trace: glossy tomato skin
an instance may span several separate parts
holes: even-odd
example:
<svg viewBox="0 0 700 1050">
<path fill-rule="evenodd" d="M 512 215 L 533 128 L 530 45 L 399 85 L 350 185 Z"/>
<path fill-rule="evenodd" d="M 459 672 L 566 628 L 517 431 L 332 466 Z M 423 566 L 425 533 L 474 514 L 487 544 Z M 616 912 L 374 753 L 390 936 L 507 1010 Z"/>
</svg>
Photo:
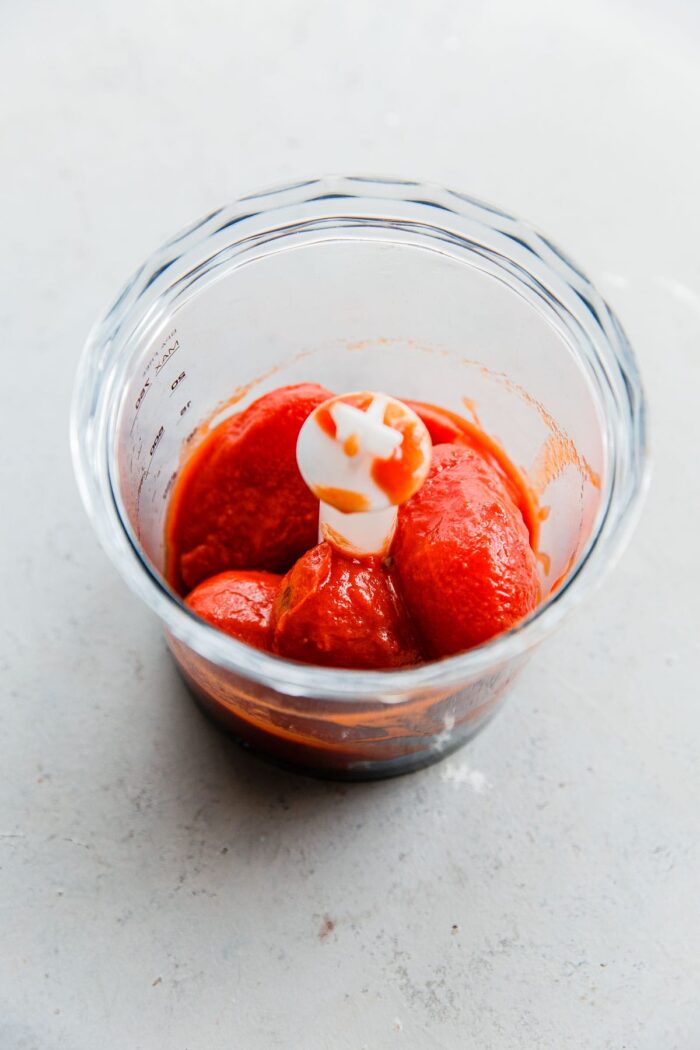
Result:
<svg viewBox="0 0 700 1050">
<path fill-rule="evenodd" d="M 275 605 L 273 617 L 273 650 L 290 659 L 325 666 L 361 669 L 378 669 L 404 666 L 420 662 L 421 656 L 415 635 L 389 573 L 378 558 L 357 559 L 345 556 L 324 541 L 305 554 L 283 580 Z"/>
<path fill-rule="evenodd" d="M 521 512 L 529 533 L 531 546 L 537 550 L 541 517 L 536 495 L 529 485 L 523 472 L 515 466 L 499 443 L 483 431 L 479 425 L 441 407 L 425 403 L 406 401 L 408 405 L 417 413 L 426 426 L 434 446 L 449 443 L 468 447 L 482 457 L 491 471 L 500 479 L 512 500 Z"/>
<path fill-rule="evenodd" d="M 429 658 L 439 658 L 470 649 L 513 627 L 537 606 L 540 595 L 537 565 L 523 517 L 503 482 L 482 456 L 472 449 L 453 444 L 436 445 L 429 474 L 421 490 L 400 509 L 397 530 L 391 551 L 400 592 Z"/>
<path fill-rule="evenodd" d="M 286 571 L 297 558 L 317 542 L 318 502 L 301 478 L 296 461 L 296 442 L 303 422 L 331 393 L 318 385 L 306 383 L 275 389 L 216 427 L 187 460 L 176 483 L 170 506 L 167 531 L 168 581 L 182 595 L 205 579 L 226 570 L 243 569 Z"/>
<path fill-rule="evenodd" d="M 259 649 L 269 650 L 271 646 L 271 622 L 273 605 L 279 591 L 282 577 L 276 574 L 258 571 L 229 571 L 214 576 L 199 584 L 186 598 L 186 605 L 199 616 L 223 632 Z"/>
</svg>

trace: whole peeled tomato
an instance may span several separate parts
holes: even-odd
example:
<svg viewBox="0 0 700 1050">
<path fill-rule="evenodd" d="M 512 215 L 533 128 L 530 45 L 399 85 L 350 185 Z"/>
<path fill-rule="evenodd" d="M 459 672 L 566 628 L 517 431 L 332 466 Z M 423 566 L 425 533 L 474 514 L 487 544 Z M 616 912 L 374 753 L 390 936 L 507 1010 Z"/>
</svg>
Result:
<svg viewBox="0 0 700 1050">
<path fill-rule="evenodd" d="M 307 552 L 284 578 L 276 600 L 273 616 L 273 651 L 287 658 L 318 665 L 359 669 L 384 669 L 418 663 L 421 658 L 413 630 L 389 574 L 378 558 L 356 559 L 341 554 L 326 541 Z"/>
<path fill-rule="evenodd" d="M 284 572 L 317 541 L 318 501 L 303 482 L 296 463 L 296 441 L 304 420 L 319 405 L 332 394 L 316 384 L 301 384 L 275 389 L 216 427 L 186 462 L 177 481 L 171 500 L 167 530 L 168 578 L 178 593 L 186 593 L 207 577 L 232 569 L 259 569 Z"/>
<path fill-rule="evenodd" d="M 540 594 L 536 560 L 521 513 L 512 500 L 502 481 L 483 458 L 471 449 L 450 444 L 435 446 L 430 473 L 422 488 L 399 511 L 397 530 L 391 551 L 404 602 L 431 658 L 451 655 L 472 648 L 513 627 L 537 606 Z"/>
<path fill-rule="evenodd" d="M 407 402 L 421 419 L 427 428 L 434 446 L 449 443 L 467 447 L 479 455 L 502 482 L 512 500 L 521 511 L 532 542 L 536 540 L 539 529 L 539 519 L 537 501 L 521 472 L 516 469 L 497 441 L 489 437 L 479 426 L 444 408 L 419 402 Z"/>
<path fill-rule="evenodd" d="M 186 605 L 200 617 L 221 631 L 257 648 L 269 650 L 271 639 L 271 622 L 273 606 L 282 579 L 280 575 L 258 571 L 229 571 L 214 576 L 200 583 L 186 598 Z"/>
</svg>

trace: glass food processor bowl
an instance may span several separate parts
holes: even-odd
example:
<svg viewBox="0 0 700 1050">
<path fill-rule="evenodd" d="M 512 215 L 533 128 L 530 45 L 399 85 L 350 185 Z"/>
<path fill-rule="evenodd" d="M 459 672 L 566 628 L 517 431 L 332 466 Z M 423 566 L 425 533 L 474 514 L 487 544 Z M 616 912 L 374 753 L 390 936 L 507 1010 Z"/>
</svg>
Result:
<svg viewBox="0 0 700 1050">
<path fill-rule="evenodd" d="M 646 458 L 644 397 L 634 357 L 619 323 L 589 280 L 541 234 L 503 212 L 444 188 L 411 181 L 329 176 L 251 195 L 209 215 L 171 240 L 138 271 L 88 338 L 77 375 L 72 417 L 72 450 L 81 494 L 102 544 L 132 589 L 161 618 L 173 656 L 204 709 L 253 749 L 286 764 L 323 775 L 360 779 L 403 773 L 443 757 L 475 734 L 493 714 L 528 655 L 601 578 L 626 543 L 644 487 Z M 469 652 L 412 668 L 377 672 L 322 668 L 284 660 L 222 634 L 191 612 L 164 580 L 164 536 L 169 497 L 182 460 L 215 424 L 275 387 L 302 381 L 316 382 L 336 392 L 377 388 L 401 398 L 433 403 L 478 421 L 528 477 L 542 510 L 539 545 L 543 601 L 533 614 L 514 629 Z"/>
</svg>

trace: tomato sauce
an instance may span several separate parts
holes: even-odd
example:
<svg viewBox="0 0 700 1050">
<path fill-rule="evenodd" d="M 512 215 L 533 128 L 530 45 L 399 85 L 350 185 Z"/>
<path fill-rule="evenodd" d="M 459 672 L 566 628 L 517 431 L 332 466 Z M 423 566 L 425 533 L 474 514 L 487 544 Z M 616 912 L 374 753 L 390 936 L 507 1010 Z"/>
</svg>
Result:
<svg viewBox="0 0 700 1050">
<path fill-rule="evenodd" d="M 404 667 L 465 651 L 509 630 L 535 609 L 541 597 L 536 555 L 540 515 L 535 496 L 501 447 L 475 424 L 436 406 L 406 401 L 426 424 L 434 446 L 430 471 L 421 489 L 399 507 L 397 527 L 388 558 L 355 558 L 318 539 L 318 500 L 304 484 L 296 464 L 296 441 L 306 417 L 333 394 L 313 383 L 275 389 L 212 430 L 187 460 L 175 484 L 166 527 L 168 581 L 196 614 L 237 639 L 293 660 L 324 666 L 369 669 Z M 373 480 L 386 491 L 399 494 L 412 465 L 395 456 L 373 463 Z M 332 437 L 336 428 L 330 412 L 316 416 Z"/>
</svg>

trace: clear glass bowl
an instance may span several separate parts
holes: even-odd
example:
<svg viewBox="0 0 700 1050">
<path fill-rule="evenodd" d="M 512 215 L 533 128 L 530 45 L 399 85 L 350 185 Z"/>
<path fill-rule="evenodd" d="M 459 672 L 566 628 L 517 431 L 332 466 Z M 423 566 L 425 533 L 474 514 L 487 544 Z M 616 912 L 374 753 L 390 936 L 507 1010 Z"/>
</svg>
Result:
<svg viewBox="0 0 700 1050">
<path fill-rule="evenodd" d="M 636 365 L 622 328 L 595 288 L 550 242 L 527 225 L 494 208 L 443 188 L 409 181 L 330 177 L 254 194 L 213 213 L 166 244 L 137 272 L 88 339 L 77 376 L 72 417 L 72 449 L 81 494 L 102 544 L 136 594 L 161 618 L 173 655 L 204 708 L 249 746 L 284 763 L 332 776 L 366 778 L 401 773 L 436 760 L 466 741 L 491 717 L 526 657 L 610 567 L 629 535 L 646 474 L 644 398 Z M 514 630 L 464 654 L 410 669 L 382 672 L 325 669 L 296 663 L 255 650 L 219 632 L 193 615 L 163 579 L 165 518 L 169 493 L 182 458 L 213 425 L 277 385 L 314 380 L 337 392 L 373 387 L 473 416 L 525 470 L 546 509 L 540 539 L 544 600 L 534 614 Z"/>
</svg>

